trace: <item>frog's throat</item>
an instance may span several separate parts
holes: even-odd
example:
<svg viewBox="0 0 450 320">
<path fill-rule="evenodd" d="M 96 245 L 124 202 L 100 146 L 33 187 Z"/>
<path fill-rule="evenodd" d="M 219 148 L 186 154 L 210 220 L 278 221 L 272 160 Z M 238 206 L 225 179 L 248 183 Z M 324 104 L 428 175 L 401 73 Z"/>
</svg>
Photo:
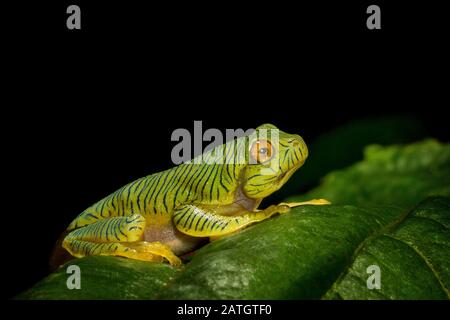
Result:
<svg viewBox="0 0 450 320">
<path fill-rule="evenodd" d="M 246 196 L 243 190 L 243 185 L 241 184 L 237 189 L 234 204 L 238 204 L 244 208 L 249 211 L 253 211 L 258 208 L 259 204 L 261 203 L 262 199 L 253 199 Z"/>
<path fill-rule="evenodd" d="M 241 183 L 237 189 L 236 194 L 235 200 L 232 204 L 238 204 L 250 211 L 256 210 L 259 206 L 263 199 L 263 198 L 254 199 L 246 196 L 243 190 L 243 184 Z M 275 192 L 281 188 L 290 178 L 304 163 L 303 161 L 294 166 L 279 176 L 275 183 L 276 187 L 274 191 Z"/>
</svg>

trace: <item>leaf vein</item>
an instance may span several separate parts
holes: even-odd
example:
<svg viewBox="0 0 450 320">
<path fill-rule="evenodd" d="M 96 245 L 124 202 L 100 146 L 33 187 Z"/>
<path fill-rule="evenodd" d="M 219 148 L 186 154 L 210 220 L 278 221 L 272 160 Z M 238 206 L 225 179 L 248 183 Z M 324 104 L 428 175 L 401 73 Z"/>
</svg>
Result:
<svg viewBox="0 0 450 320">
<path fill-rule="evenodd" d="M 414 214 L 413 218 L 417 218 L 426 220 L 434 222 L 443 227 L 444 229 L 449 230 L 450 228 L 449 228 L 442 223 L 437 220 L 430 217 L 415 215 Z"/>
<path fill-rule="evenodd" d="M 385 234 L 384 236 L 395 240 L 407 246 L 413 250 L 425 263 L 432 273 L 437 280 L 443 290 L 447 295 L 450 300 L 450 294 L 449 290 L 445 287 L 445 285 L 439 275 L 435 269 L 433 265 L 429 260 L 422 252 L 412 245 L 400 239 L 388 234 Z"/>
<path fill-rule="evenodd" d="M 400 215 L 400 217 L 392 222 L 392 223 L 385 226 L 380 229 L 376 229 L 363 240 L 361 242 L 356 248 L 353 253 L 350 259 L 349 258 L 349 263 L 345 266 L 340 274 L 332 284 L 330 288 L 322 295 L 321 299 L 323 299 L 330 291 L 334 289 L 336 290 L 338 285 L 347 274 L 348 274 L 351 267 L 355 261 L 359 253 L 365 246 L 369 242 L 377 237 L 383 235 L 387 231 L 393 230 L 397 227 L 423 203 L 421 202 L 414 207 L 410 210 L 405 212 L 405 213 Z"/>
</svg>

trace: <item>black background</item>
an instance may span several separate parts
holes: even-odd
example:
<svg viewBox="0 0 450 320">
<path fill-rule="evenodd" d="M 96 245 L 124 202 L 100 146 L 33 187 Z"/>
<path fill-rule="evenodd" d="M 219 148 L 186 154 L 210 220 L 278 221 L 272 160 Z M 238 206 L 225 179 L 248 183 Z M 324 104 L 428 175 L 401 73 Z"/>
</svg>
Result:
<svg viewBox="0 0 450 320">
<path fill-rule="evenodd" d="M 7 64 L 11 67 L 6 93 L 12 97 L 5 105 L 9 112 L 3 116 L 6 158 L 5 172 L 12 175 L 5 201 L 12 206 L 12 211 L 2 213 L 16 222 L 7 222 L 9 252 L 3 254 L 9 270 L 5 295 L 11 297 L 33 284 L 47 274 L 47 262 L 52 247 L 59 235 L 77 214 L 97 200 L 136 178 L 171 167 L 170 152 L 175 143 L 170 141 L 172 130 L 185 127 L 192 132 L 194 120 L 203 120 L 203 128 L 253 128 L 265 122 L 273 123 L 285 131 L 299 133 L 309 142 L 320 134 L 352 119 L 393 114 L 410 114 L 422 118 L 430 135 L 444 141 L 449 140 L 445 110 L 448 106 L 448 34 L 445 30 L 444 9 L 430 2 L 377 1 L 354 3 L 338 1 L 290 4 L 260 3 L 192 3 L 155 5 L 117 1 L 78 1 L 74 0 L 24 5 L 17 9 L 10 26 Z M 368 4 L 379 4 L 382 12 L 382 30 L 366 30 L 366 9 Z M 78 4 L 81 8 L 82 30 L 66 30 L 66 10 L 68 4 Z"/>
</svg>

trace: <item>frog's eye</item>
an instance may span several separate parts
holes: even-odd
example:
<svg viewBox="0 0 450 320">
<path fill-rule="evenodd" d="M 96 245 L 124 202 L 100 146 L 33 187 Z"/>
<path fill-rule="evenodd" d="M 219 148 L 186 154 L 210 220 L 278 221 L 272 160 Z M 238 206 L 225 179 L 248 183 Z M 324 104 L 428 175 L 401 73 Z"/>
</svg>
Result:
<svg viewBox="0 0 450 320">
<path fill-rule="evenodd" d="M 266 162 L 271 159 L 274 153 L 274 152 L 273 148 L 270 142 L 266 140 L 256 140 L 252 145 L 250 150 L 250 154 L 253 160 L 257 162 L 258 163 L 262 163 Z"/>
</svg>

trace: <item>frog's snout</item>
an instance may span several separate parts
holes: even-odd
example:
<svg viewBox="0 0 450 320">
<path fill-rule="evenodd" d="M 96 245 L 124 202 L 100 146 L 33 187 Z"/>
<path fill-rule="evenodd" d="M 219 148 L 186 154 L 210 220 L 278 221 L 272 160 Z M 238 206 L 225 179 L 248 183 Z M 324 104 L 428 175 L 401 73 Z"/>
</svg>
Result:
<svg viewBox="0 0 450 320">
<path fill-rule="evenodd" d="M 298 152 L 297 153 L 300 157 L 299 161 L 304 163 L 308 156 L 308 149 L 302 137 L 298 135 L 295 135 L 289 142 L 290 146 L 294 149 L 294 152 Z"/>
</svg>

